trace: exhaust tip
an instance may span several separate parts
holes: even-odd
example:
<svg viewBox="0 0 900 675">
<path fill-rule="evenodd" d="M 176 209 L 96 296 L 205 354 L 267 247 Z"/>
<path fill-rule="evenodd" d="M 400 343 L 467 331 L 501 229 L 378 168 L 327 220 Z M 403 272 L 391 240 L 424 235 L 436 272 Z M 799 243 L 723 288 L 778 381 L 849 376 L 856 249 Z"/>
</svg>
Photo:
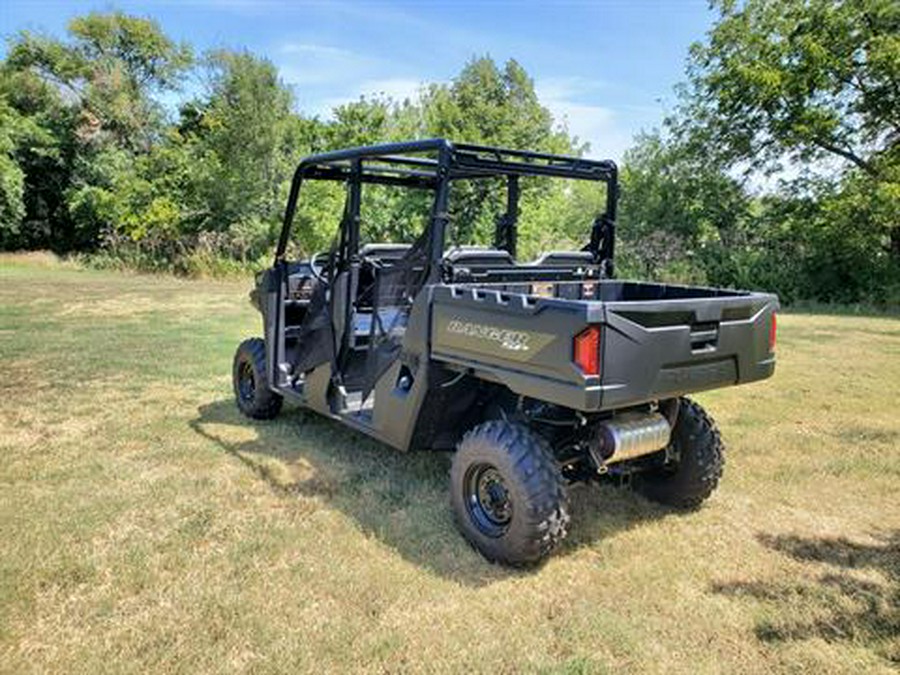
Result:
<svg viewBox="0 0 900 675">
<path fill-rule="evenodd" d="M 666 417 L 656 411 L 652 413 L 624 413 L 602 423 L 598 426 L 594 440 L 590 447 L 591 454 L 598 467 L 633 459 L 662 450 L 669 444 L 672 429 Z"/>
</svg>

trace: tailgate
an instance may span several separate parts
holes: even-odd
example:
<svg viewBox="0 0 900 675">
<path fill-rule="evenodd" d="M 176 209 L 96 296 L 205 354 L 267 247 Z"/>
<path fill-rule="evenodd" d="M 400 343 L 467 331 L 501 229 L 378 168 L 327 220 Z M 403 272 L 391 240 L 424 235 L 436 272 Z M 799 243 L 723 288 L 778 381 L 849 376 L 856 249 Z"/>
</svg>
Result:
<svg viewBox="0 0 900 675">
<path fill-rule="evenodd" d="M 605 409 L 763 379 L 773 374 L 775 359 L 769 343 L 772 316 L 778 307 L 777 296 L 761 293 L 747 293 L 740 296 L 609 302 L 605 302 L 602 387 L 602 405 Z"/>
</svg>

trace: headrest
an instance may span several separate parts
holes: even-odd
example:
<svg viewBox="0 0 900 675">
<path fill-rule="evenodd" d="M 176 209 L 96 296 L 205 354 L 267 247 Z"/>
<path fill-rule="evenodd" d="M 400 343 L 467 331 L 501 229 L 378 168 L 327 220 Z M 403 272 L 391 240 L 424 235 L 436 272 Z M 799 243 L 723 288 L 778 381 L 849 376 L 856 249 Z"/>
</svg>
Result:
<svg viewBox="0 0 900 675">
<path fill-rule="evenodd" d="M 408 252 L 412 244 L 392 243 L 368 243 L 361 247 L 359 254 L 364 257 L 366 256 L 379 258 L 396 259 L 400 258 Z"/>
<path fill-rule="evenodd" d="M 551 251 L 543 254 L 530 264 L 537 266 L 585 265 L 593 264 L 593 254 L 589 251 Z"/>
<path fill-rule="evenodd" d="M 494 266 L 498 265 L 509 266 L 516 264 L 508 251 L 474 246 L 458 246 L 452 248 L 445 252 L 443 259 L 453 265 L 473 265 Z"/>
</svg>

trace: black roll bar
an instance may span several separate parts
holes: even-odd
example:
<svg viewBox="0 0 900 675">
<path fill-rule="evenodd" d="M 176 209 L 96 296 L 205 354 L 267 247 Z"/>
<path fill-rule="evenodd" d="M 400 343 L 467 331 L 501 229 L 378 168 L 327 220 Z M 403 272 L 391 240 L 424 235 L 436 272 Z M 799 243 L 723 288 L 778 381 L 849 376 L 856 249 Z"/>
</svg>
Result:
<svg viewBox="0 0 900 675">
<path fill-rule="evenodd" d="M 518 194 L 518 176 L 545 176 L 606 182 L 606 211 L 596 219 L 586 249 L 592 252 L 596 260 L 606 260 L 611 273 L 618 191 L 618 172 L 615 162 L 470 144 L 455 144 L 444 138 L 429 139 L 353 148 L 312 155 L 303 159 L 294 173 L 275 257 L 276 265 L 283 262 L 303 180 L 333 180 L 355 184 L 357 196 L 348 215 L 352 227 L 357 229 L 359 220 L 358 186 L 363 183 L 383 184 L 434 190 L 435 196 L 430 221 L 432 262 L 439 262 L 443 252 L 444 234 L 448 220 L 449 185 L 452 180 L 507 176 L 507 210 L 498 226 L 497 239 L 514 250 Z M 358 233 L 350 233 L 351 238 L 358 239 Z"/>
</svg>

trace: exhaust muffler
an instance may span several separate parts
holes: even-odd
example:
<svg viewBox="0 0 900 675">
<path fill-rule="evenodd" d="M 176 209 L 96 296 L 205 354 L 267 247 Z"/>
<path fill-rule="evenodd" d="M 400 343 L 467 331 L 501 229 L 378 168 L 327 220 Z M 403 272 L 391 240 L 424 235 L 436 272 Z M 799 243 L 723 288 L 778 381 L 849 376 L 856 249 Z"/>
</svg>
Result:
<svg viewBox="0 0 900 675">
<path fill-rule="evenodd" d="M 652 413 L 624 413 L 598 425 L 593 441 L 590 445 L 590 452 L 596 464 L 600 467 L 650 454 L 664 448 L 669 444 L 671 429 L 669 421 L 660 412 Z"/>
</svg>

